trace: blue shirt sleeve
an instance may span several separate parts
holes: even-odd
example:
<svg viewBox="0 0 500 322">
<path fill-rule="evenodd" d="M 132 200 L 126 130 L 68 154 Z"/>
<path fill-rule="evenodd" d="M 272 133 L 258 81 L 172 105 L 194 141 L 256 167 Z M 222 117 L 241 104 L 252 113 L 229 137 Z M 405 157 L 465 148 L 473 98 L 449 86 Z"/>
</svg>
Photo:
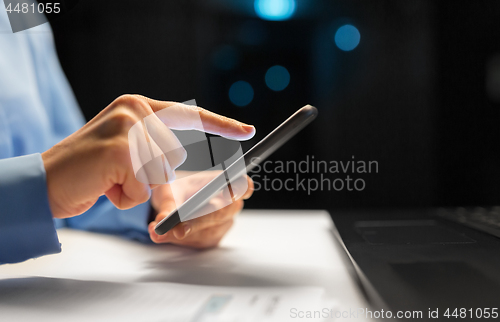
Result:
<svg viewBox="0 0 500 322">
<path fill-rule="evenodd" d="M 61 248 L 53 222 L 48 200 L 43 162 L 40 153 L 30 155 L 0 160 L 0 263 L 11 263 L 20 262 L 31 258 L 60 252 Z"/>
<path fill-rule="evenodd" d="M 85 122 L 71 89 L 58 60 L 50 27 L 47 23 L 28 30 L 13 34 L 10 29 L 8 17 L 4 7 L 0 4 L 0 245 L 0 263 L 15 262 L 60 251 L 48 203 L 43 163 L 40 154 L 80 128 Z M 148 202 L 126 211 L 117 210 L 106 197 L 101 197 L 94 207 L 79 217 L 55 221 L 58 227 L 64 226 L 79 229 L 116 234 L 145 242 L 150 241 L 147 231 L 147 219 L 150 207 Z M 42 233 L 47 234 L 46 239 L 40 240 Z M 40 224 L 39 229 L 33 228 Z"/>
</svg>

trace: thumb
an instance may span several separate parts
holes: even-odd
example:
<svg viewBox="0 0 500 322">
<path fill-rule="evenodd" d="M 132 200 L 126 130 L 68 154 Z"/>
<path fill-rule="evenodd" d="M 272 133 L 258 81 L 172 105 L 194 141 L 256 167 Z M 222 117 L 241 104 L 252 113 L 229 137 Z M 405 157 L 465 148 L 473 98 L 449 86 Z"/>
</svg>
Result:
<svg viewBox="0 0 500 322">
<path fill-rule="evenodd" d="M 144 97 L 144 98 L 158 117 L 166 125 L 170 128 L 176 130 L 197 130 L 231 139 L 240 140 L 247 140 L 251 138 L 255 135 L 255 127 L 217 114 L 204 109 L 200 107 L 188 105 L 180 103 L 159 101 Z"/>
</svg>

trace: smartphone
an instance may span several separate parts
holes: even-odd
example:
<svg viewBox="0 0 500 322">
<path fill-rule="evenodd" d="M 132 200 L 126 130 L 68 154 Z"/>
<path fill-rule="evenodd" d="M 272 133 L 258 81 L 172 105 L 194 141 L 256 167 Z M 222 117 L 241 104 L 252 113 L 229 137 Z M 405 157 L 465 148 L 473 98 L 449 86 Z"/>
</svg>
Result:
<svg viewBox="0 0 500 322">
<path fill-rule="evenodd" d="M 317 109 L 310 105 L 306 105 L 297 111 L 285 121 L 263 139 L 249 150 L 241 157 L 229 166 L 217 176 L 187 200 L 177 209 L 173 211 L 165 218 L 156 225 L 155 230 L 156 234 L 163 235 L 182 221 L 180 214 L 185 218 L 202 207 L 225 188 L 230 186 L 230 182 L 229 178 L 234 179 L 245 175 L 258 165 L 290 139 L 315 119 L 318 113 Z M 236 166 L 244 160 L 244 167 Z"/>
</svg>

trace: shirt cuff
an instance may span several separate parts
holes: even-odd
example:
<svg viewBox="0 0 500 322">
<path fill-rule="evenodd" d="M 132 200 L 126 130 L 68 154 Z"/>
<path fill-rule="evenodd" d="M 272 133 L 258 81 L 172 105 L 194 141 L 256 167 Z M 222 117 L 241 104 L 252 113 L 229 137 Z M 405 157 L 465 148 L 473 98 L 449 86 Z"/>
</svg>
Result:
<svg viewBox="0 0 500 322">
<path fill-rule="evenodd" d="M 0 160 L 0 263 L 11 263 L 20 262 L 32 258 L 60 252 L 61 248 L 54 225 L 48 199 L 45 168 L 40 153 L 30 155 Z"/>
</svg>

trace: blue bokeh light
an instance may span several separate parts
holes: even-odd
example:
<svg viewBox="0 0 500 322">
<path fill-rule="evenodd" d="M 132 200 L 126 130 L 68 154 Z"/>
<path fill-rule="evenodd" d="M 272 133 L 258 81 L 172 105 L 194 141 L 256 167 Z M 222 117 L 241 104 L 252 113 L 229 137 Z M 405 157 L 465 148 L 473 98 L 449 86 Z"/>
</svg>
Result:
<svg viewBox="0 0 500 322">
<path fill-rule="evenodd" d="M 267 20 L 278 21 L 286 20 L 292 17 L 294 13 L 296 8 L 296 4 L 295 0 L 255 0 L 254 5 L 255 10 L 258 16 L 263 19 Z"/>
<path fill-rule="evenodd" d="M 251 103 L 254 97 L 254 91 L 252 87 L 248 82 L 244 81 L 237 81 L 230 87 L 229 92 L 229 98 L 234 105 L 241 107 L 246 106 Z"/>
<path fill-rule="evenodd" d="M 265 76 L 265 80 L 266 84 L 271 90 L 276 91 L 281 91 L 285 89 L 289 85 L 290 81 L 290 75 L 288 71 L 284 66 L 277 65 L 268 69 Z"/>
<path fill-rule="evenodd" d="M 350 51 L 354 49 L 359 45 L 360 41 L 360 34 L 357 28 L 351 25 L 347 24 L 342 26 L 336 31 L 334 39 L 336 44 L 338 48 L 344 51 Z"/>
</svg>

